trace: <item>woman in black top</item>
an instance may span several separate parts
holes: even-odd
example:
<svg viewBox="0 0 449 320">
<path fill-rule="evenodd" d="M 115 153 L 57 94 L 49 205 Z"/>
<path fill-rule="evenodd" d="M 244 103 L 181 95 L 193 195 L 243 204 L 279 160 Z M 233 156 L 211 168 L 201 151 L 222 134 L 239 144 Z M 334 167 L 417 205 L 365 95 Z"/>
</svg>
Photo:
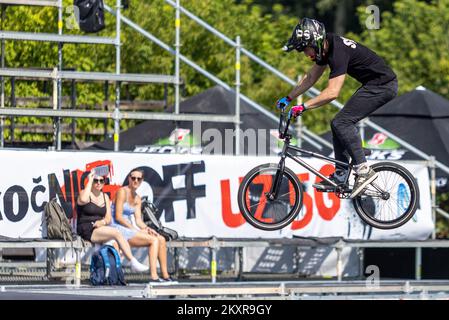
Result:
<svg viewBox="0 0 449 320">
<path fill-rule="evenodd" d="M 83 239 L 95 243 L 104 243 L 114 239 L 117 242 L 124 254 L 131 262 L 131 268 L 133 271 L 144 272 L 149 270 L 149 267 L 139 263 L 132 254 L 130 247 L 128 243 L 118 230 L 109 226 L 112 220 L 109 196 L 102 192 L 104 184 L 104 177 L 96 176 L 91 172 L 88 177 L 88 181 L 86 186 L 80 193 L 77 200 L 77 211 L 78 215 L 77 224 L 77 232 Z"/>
</svg>

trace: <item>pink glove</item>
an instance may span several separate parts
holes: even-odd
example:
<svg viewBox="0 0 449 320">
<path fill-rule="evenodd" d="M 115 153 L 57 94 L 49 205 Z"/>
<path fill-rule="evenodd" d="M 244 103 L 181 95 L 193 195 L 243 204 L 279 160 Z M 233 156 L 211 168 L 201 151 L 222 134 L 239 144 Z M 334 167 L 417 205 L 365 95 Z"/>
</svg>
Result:
<svg viewBox="0 0 449 320">
<path fill-rule="evenodd" d="M 294 106 L 292 107 L 289 112 L 289 118 L 295 117 L 293 118 L 295 118 L 299 116 L 304 112 L 306 111 L 306 108 L 304 104 L 300 104 L 302 105 Z"/>
</svg>

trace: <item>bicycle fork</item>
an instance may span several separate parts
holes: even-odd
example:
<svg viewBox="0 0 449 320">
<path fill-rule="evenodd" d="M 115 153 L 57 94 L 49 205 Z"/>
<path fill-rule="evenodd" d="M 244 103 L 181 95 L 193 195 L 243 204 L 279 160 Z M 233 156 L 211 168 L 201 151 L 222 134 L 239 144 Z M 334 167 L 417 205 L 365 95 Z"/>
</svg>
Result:
<svg viewBox="0 0 449 320">
<path fill-rule="evenodd" d="M 276 174 L 274 178 L 273 184 L 270 191 L 267 195 L 268 199 L 271 200 L 275 200 L 277 197 L 281 182 L 285 166 L 285 156 L 283 156 L 280 161 L 277 168 Z"/>
</svg>

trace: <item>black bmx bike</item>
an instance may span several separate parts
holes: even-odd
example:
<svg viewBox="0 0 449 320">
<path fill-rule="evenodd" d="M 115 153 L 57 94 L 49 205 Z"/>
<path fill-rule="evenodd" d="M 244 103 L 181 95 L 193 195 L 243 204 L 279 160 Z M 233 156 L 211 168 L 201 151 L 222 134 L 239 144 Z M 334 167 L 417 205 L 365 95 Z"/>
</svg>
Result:
<svg viewBox="0 0 449 320">
<path fill-rule="evenodd" d="M 290 169 L 285 166 L 285 158 L 290 158 L 312 173 L 329 183 L 332 187 L 325 190 L 316 190 L 323 192 L 334 192 L 340 199 L 349 199 L 352 191 L 350 180 L 353 164 L 339 161 L 335 159 L 299 148 L 290 144 L 292 136 L 288 132 L 291 118 L 281 111 L 279 126 L 279 137 L 284 143 L 279 163 L 271 163 L 259 165 L 247 173 L 240 184 L 238 192 L 238 203 L 240 211 L 247 222 L 259 229 L 270 231 L 278 230 L 292 223 L 302 209 L 304 188 L 297 175 Z M 412 174 L 405 168 L 395 163 L 389 162 L 380 162 L 372 165 L 372 169 L 378 173 L 377 178 L 365 187 L 361 193 L 352 199 L 354 209 L 363 221 L 373 227 L 381 229 L 392 229 L 400 227 L 413 217 L 418 205 L 419 197 L 419 188 Z M 337 164 L 346 170 L 345 182 L 338 184 L 328 178 L 298 156 L 305 155 Z"/>
</svg>

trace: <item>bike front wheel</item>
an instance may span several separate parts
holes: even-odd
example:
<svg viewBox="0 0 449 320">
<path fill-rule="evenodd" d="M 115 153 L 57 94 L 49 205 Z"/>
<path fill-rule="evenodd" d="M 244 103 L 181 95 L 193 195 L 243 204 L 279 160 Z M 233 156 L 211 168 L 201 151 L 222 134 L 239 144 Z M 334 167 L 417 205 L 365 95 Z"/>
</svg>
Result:
<svg viewBox="0 0 449 320">
<path fill-rule="evenodd" d="M 412 174 L 406 169 L 398 164 L 386 162 L 373 164 L 372 169 L 378 173 L 378 177 L 358 196 L 353 200 L 354 208 L 362 220 L 373 227 L 381 229 L 392 229 L 397 228 L 403 225 L 412 218 L 416 211 L 419 199 L 419 188 Z"/>
<path fill-rule="evenodd" d="M 297 177 L 292 170 L 286 168 L 281 172 L 278 168 L 278 164 L 265 164 L 254 168 L 245 176 L 240 185 L 238 193 L 238 203 L 240 211 L 247 222 L 259 229 L 269 231 L 279 230 L 288 225 L 294 220 L 301 210 L 303 198 L 303 190 L 302 185 Z M 271 195 L 272 188 L 275 183 L 277 176 L 279 184 L 275 195 Z"/>
</svg>

